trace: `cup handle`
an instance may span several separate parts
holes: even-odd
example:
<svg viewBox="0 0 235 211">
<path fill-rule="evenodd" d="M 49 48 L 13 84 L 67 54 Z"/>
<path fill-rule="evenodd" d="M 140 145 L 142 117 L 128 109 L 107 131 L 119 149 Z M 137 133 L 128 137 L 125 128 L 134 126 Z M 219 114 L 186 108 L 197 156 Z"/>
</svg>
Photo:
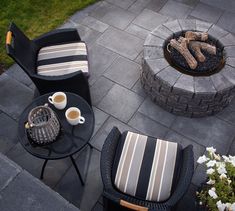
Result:
<svg viewBox="0 0 235 211">
<path fill-rule="evenodd" d="M 55 104 L 53 102 L 52 96 L 50 96 L 49 95 L 48 100 L 51 104 Z"/>
<path fill-rule="evenodd" d="M 81 116 L 80 115 L 79 122 L 81 124 L 85 123 L 85 118 Z"/>
</svg>

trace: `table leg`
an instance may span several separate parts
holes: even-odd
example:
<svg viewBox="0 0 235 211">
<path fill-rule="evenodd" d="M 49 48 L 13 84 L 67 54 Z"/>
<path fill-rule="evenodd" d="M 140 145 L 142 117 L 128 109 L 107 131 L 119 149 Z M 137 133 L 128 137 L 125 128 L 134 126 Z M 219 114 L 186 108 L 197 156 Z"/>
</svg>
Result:
<svg viewBox="0 0 235 211">
<path fill-rule="evenodd" d="M 85 184 L 80 172 L 73 157 L 71 155 L 70 158 L 76 171 L 78 175 L 82 185 L 84 186 L 84 184 Z"/>
<path fill-rule="evenodd" d="M 40 178 L 42 181 L 43 178 L 44 170 L 48 161 L 46 158 L 42 167 Z"/>
</svg>

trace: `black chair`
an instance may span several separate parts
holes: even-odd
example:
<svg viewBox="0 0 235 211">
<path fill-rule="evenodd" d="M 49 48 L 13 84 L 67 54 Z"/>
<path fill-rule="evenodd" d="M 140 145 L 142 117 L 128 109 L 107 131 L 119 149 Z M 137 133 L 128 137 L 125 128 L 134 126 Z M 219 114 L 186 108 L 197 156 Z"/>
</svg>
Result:
<svg viewBox="0 0 235 211">
<path fill-rule="evenodd" d="M 6 39 L 6 50 L 8 55 L 15 60 L 16 63 L 24 70 L 34 83 L 36 86 L 40 95 L 50 92 L 61 91 L 65 91 L 75 93 L 83 97 L 91 106 L 91 101 L 88 81 L 89 71 L 88 73 L 89 66 L 87 53 L 87 49 L 85 43 L 81 41 L 80 37 L 76 29 L 59 29 L 45 34 L 33 40 L 31 40 L 25 36 L 23 32 L 13 23 L 11 23 Z"/>
<path fill-rule="evenodd" d="M 125 193 L 118 188 L 114 183 L 114 171 L 117 160 L 117 155 L 121 156 L 120 155 L 120 145 L 123 145 L 123 137 L 126 136 L 126 132 L 122 134 L 119 131 L 115 126 L 108 136 L 103 146 L 101 154 L 101 175 L 104 187 L 103 193 L 104 201 L 105 206 L 106 210 L 137 210 L 141 211 L 154 210 L 158 211 L 169 210 L 174 210 L 177 203 L 183 196 L 186 192 L 190 184 L 191 180 L 194 170 L 194 161 L 192 147 L 191 145 L 183 149 L 181 147 L 181 159 L 177 161 L 179 161 L 180 166 L 177 167 L 178 173 L 178 177 L 177 181 L 174 185 L 169 197 L 165 200 L 160 202 L 147 200 L 135 195 L 136 196 L 131 195 L 127 192 L 127 188 Z M 142 162 L 143 167 L 142 176 L 142 181 L 147 181 L 147 167 L 146 158 L 145 156 Z M 136 192 L 141 191 L 144 189 L 142 185 L 141 188 L 136 190 Z M 145 151 L 147 156 L 150 155 L 149 150 Z M 133 183 L 134 177 L 130 178 L 131 183 Z M 139 181 L 141 176 L 141 173 L 139 173 Z M 172 141 L 167 143 L 173 143 Z M 136 158 L 140 156 L 138 154 Z"/>
</svg>

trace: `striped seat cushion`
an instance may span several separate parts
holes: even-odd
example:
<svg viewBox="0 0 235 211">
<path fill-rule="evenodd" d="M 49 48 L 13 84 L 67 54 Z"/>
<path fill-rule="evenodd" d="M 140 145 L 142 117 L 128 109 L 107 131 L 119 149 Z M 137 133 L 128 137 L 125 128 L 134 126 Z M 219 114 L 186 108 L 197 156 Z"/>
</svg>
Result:
<svg viewBox="0 0 235 211">
<path fill-rule="evenodd" d="M 76 72 L 80 70 L 87 75 L 88 75 L 88 68 L 87 49 L 86 44 L 83 42 L 77 42 L 75 43 L 63 44 L 45 47 L 41 48 L 38 54 L 37 65 L 37 72 L 39 75 L 50 76 L 58 76 Z"/>
<path fill-rule="evenodd" d="M 176 183 L 180 167 L 181 147 L 176 143 L 166 141 L 158 139 L 154 139 L 146 136 L 130 132 L 125 132 L 119 142 L 114 161 L 112 175 L 113 182 L 119 191 L 144 200 L 155 201 L 160 202 L 168 199 Z"/>
</svg>

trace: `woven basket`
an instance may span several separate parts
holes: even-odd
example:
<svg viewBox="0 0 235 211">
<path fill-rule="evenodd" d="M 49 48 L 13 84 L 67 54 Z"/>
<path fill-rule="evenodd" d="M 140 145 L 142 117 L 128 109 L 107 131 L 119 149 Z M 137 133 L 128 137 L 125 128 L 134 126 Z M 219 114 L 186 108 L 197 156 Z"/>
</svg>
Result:
<svg viewBox="0 0 235 211">
<path fill-rule="evenodd" d="M 32 141 L 37 144 L 42 145 L 48 144 L 54 142 L 56 139 L 60 131 L 60 124 L 58 119 L 56 115 L 52 109 L 48 107 L 48 103 L 43 106 L 38 106 L 31 110 L 28 116 L 28 121 L 25 126 L 27 130 L 27 132 Z"/>
</svg>

